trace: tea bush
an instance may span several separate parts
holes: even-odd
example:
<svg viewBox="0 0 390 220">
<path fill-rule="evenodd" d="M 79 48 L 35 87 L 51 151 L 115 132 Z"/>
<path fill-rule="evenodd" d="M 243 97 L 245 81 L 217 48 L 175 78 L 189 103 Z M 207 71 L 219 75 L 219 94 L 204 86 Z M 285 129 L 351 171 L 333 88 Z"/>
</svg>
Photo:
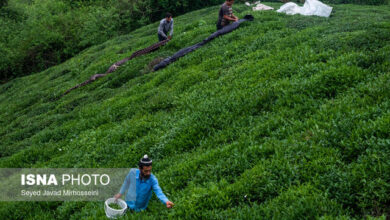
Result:
<svg viewBox="0 0 390 220">
<path fill-rule="evenodd" d="M 251 13 L 255 16 L 255 21 L 242 24 L 238 30 L 218 38 L 160 71 L 154 72 L 147 71 L 151 62 L 171 55 L 179 49 L 195 44 L 215 32 L 215 22 L 218 6 L 195 11 L 176 18 L 175 37 L 166 46 L 152 53 L 130 61 L 111 74 L 60 98 L 64 91 L 98 73 L 104 72 L 112 64 L 157 41 L 154 23 L 89 48 L 63 63 L 38 73 L 12 80 L 0 86 L 0 167 L 135 167 L 140 157 L 146 153 L 154 159 L 153 170 L 164 192 L 177 205 L 169 211 L 153 196 L 146 212 L 126 214 L 123 219 L 359 219 L 384 219 L 389 216 L 390 170 L 389 156 L 390 88 L 390 6 L 335 5 L 331 18 L 290 16 L 272 11 L 255 12 L 240 3 L 235 8 L 240 16 Z M 1 202 L 0 217 L 4 219 L 105 219 L 103 202 Z M 279 7 L 282 3 L 266 3 L 273 7 Z"/>
</svg>

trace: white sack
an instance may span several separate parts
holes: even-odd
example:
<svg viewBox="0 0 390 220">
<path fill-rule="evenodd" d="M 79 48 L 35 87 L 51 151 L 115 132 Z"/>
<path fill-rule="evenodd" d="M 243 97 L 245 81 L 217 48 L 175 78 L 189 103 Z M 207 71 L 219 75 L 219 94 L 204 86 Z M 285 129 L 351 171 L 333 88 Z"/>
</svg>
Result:
<svg viewBox="0 0 390 220">
<path fill-rule="evenodd" d="M 317 0 L 306 0 L 304 6 L 302 7 L 298 6 L 296 3 L 290 2 L 283 5 L 280 8 L 280 9 L 276 11 L 280 13 L 285 13 L 289 15 L 299 14 L 307 16 L 311 16 L 313 15 L 325 17 L 329 17 L 331 13 L 333 8 Z"/>
</svg>

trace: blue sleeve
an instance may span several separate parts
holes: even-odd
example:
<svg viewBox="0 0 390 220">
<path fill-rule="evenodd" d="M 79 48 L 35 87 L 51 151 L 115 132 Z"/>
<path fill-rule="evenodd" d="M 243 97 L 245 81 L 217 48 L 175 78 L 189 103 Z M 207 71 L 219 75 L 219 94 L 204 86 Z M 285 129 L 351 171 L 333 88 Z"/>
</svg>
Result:
<svg viewBox="0 0 390 220">
<path fill-rule="evenodd" d="M 123 184 L 122 185 L 121 189 L 120 190 L 120 194 L 124 195 L 125 191 L 129 188 L 131 173 L 132 172 L 129 172 L 125 179 Z"/>
<path fill-rule="evenodd" d="M 152 185 L 153 191 L 154 191 L 156 195 L 160 200 L 163 204 L 166 204 L 167 201 L 170 201 L 168 199 L 162 191 L 162 190 L 159 185 L 158 182 L 157 177 L 156 179 L 153 175 L 153 187 Z"/>
</svg>

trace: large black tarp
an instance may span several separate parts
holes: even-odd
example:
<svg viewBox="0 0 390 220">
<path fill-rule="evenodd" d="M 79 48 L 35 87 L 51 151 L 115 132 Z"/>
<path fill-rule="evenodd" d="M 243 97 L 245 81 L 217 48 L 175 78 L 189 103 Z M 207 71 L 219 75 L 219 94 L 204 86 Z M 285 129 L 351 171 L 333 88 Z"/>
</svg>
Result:
<svg viewBox="0 0 390 220">
<path fill-rule="evenodd" d="M 135 58 L 139 56 L 147 54 L 156 50 L 163 46 L 169 42 L 169 39 L 165 39 L 167 40 L 161 41 L 141 50 L 135 52 L 129 57 L 123 59 L 117 62 L 110 66 L 108 70 L 103 74 L 96 74 L 92 76 L 87 80 L 82 83 L 75 86 L 67 90 L 63 95 L 63 96 L 76 89 L 80 87 L 82 87 L 94 81 L 107 75 L 112 73 L 117 70 L 118 67 Z"/>
<path fill-rule="evenodd" d="M 231 32 L 239 27 L 241 23 L 248 21 L 253 21 L 253 18 L 254 19 L 252 15 L 247 15 L 242 19 L 238 21 L 226 26 L 210 35 L 210 36 L 201 42 L 198 43 L 192 46 L 182 49 L 176 53 L 172 56 L 165 59 L 154 67 L 155 72 L 156 71 L 165 67 L 174 62 L 181 57 L 182 57 L 191 52 L 203 46 L 217 37 Z"/>
</svg>

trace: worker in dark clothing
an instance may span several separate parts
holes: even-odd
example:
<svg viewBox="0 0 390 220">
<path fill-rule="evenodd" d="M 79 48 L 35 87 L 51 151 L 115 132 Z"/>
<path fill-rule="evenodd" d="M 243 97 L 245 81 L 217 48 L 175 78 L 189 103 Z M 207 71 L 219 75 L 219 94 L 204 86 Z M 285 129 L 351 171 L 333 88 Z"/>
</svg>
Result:
<svg viewBox="0 0 390 220">
<path fill-rule="evenodd" d="M 219 30 L 223 28 L 224 26 L 228 25 L 232 22 L 235 22 L 239 20 L 239 18 L 234 15 L 233 12 L 232 5 L 234 4 L 234 0 L 226 0 L 226 1 L 221 7 L 219 11 L 219 16 L 217 24 L 217 30 Z"/>
<path fill-rule="evenodd" d="M 173 34 L 173 30 L 174 24 L 173 26 L 174 20 L 173 22 L 172 14 L 168 13 L 167 13 L 165 18 L 160 21 L 160 24 L 158 28 L 158 37 L 159 41 L 163 41 L 167 39 L 171 39 Z M 169 31 L 169 36 L 167 36 L 168 34 Z"/>
</svg>

